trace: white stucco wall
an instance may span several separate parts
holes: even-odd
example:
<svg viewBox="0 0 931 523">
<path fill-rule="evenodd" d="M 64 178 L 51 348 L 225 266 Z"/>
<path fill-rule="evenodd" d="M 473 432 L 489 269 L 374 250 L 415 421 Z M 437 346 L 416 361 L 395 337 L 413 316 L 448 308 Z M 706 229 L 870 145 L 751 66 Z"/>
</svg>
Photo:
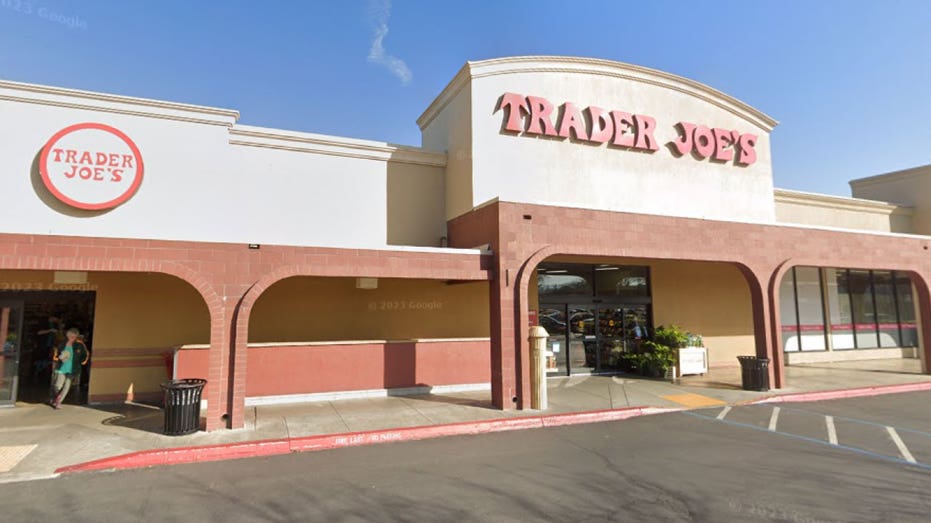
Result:
<svg viewBox="0 0 931 523">
<path fill-rule="evenodd" d="M 465 68 L 471 80 L 472 119 L 468 122 L 456 121 L 456 126 L 471 127 L 472 147 L 472 207 L 496 198 L 500 200 L 642 213 L 770 223 L 775 220 L 770 150 L 769 131 L 775 122 L 739 102 L 699 84 L 663 73 L 606 61 L 552 57 L 519 57 L 470 63 Z M 574 141 L 502 132 L 503 111 L 496 111 L 501 96 L 506 92 L 544 97 L 557 107 L 568 101 L 583 109 L 589 106 L 648 115 L 656 119 L 655 135 L 661 149 L 648 153 Z M 665 144 L 679 137 L 674 127 L 680 121 L 756 134 L 756 163 L 746 167 L 673 155 Z M 444 118 L 448 108 L 433 107 L 420 119 L 425 135 L 441 130 L 429 127 L 432 118 Z M 425 137 L 425 144 L 436 140 Z"/>
<path fill-rule="evenodd" d="M 444 155 L 389 144 L 235 125 L 237 112 L 0 82 L 0 151 L 4 205 L 0 206 L 0 231 L 16 233 L 221 242 L 379 248 L 391 244 L 438 247 L 445 232 Z M 59 130 L 84 121 L 100 123 L 119 129 L 136 143 L 145 163 L 144 179 L 134 197 L 109 211 L 83 211 L 55 200 L 38 177 L 38 156 L 45 143 Z"/>
<path fill-rule="evenodd" d="M 472 129 L 471 125 L 472 113 L 471 86 L 466 75 L 461 72 L 452 82 L 459 82 L 462 87 L 450 92 L 448 98 L 436 100 L 434 105 L 441 105 L 443 109 L 422 128 L 422 145 L 426 150 L 445 152 L 447 156 L 445 175 L 445 200 L 446 218 L 451 219 L 473 209 L 472 152 Z"/>
</svg>

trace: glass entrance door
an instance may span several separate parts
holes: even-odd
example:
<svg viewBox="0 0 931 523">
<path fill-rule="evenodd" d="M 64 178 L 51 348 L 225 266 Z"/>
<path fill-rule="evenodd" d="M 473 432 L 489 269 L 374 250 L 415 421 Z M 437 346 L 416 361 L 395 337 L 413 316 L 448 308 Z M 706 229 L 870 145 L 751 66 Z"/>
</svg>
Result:
<svg viewBox="0 0 931 523">
<path fill-rule="evenodd" d="M 595 371 L 597 367 L 597 352 L 596 311 L 594 307 L 583 305 L 568 305 L 568 346 L 569 370 L 571 374 L 589 374 Z"/>
<path fill-rule="evenodd" d="M 621 358 L 623 354 L 639 351 L 640 345 L 648 335 L 648 327 L 649 323 L 648 309 L 647 305 L 626 305 L 622 306 L 606 306 L 598 309 L 598 326 L 599 370 L 606 371 L 621 369 Z"/>
<path fill-rule="evenodd" d="M 603 307 L 598 310 L 598 350 L 600 370 L 616 369 L 620 367 L 620 358 L 626 350 L 625 344 L 624 311 L 623 307 Z"/>
<path fill-rule="evenodd" d="M 0 351 L 0 408 L 15 405 L 18 384 L 20 355 L 21 351 L 21 343 L 23 308 L 22 302 L 0 301 L 0 343 L 2 343 L 2 351 Z"/>
<path fill-rule="evenodd" d="M 649 313 L 649 307 L 646 305 L 631 305 L 624 308 L 624 325 L 623 344 L 625 352 L 639 352 L 641 349 L 641 344 L 649 338 L 649 327 L 652 323 Z"/>
<path fill-rule="evenodd" d="M 568 355 L 567 340 L 566 309 L 564 305 L 558 305 L 554 306 L 542 306 L 539 311 L 539 323 L 547 332 L 549 336 L 547 340 L 547 351 L 553 354 L 553 358 L 555 365 L 551 364 L 547 364 L 547 374 L 560 375 L 566 375 L 568 372 L 567 353 Z"/>
<path fill-rule="evenodd" d="M 549 375 L 585 374 L 616 371 L 622 368 L 621 357 L 624 353 L 639 351 L 641 343 L 648 339 L 650 326 L 649 305 L 631 304 L 615 305 L 543 304 L 539 310 L 539 322 L 548 332 L 547 350 L 553 353 L 555 364 L 547 369 Z"/>
</svg>

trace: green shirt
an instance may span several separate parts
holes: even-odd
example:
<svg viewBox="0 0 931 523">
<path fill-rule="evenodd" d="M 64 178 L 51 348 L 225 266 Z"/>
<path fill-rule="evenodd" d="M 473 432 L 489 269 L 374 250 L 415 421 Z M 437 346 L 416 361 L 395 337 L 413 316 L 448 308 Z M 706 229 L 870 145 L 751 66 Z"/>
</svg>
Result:
<svg viewBox="0 0 931 523">
<path fill-rule="evenodd" d="M 71 374 L 73 369 L 74 355 L 74 350 L 72 346 L 65 344 L 59 351 L 58 355 L 59 365 L 57 371 L 63 374 Z"/>
</svg>

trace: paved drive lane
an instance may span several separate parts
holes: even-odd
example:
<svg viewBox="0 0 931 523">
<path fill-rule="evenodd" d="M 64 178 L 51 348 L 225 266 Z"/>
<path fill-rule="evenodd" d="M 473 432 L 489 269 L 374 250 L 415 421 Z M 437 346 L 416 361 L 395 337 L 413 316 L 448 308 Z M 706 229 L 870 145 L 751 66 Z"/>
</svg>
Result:
<svg viewBox="0 0 931 523">
<path fill-rule="evenodd" d="M 4 485 L 0 492 L 0 513 L 5 521 L 414 521 L 738 521 L 927 521 L 931 512 L 931 470 L 905 462 L 884 426 L 895 427 L 920 464 L 931 461 L 906 430 L 920 431 L 931 417 L 931 393 L 835 402 L 781 405 L 772 431 L 774 405 L 733 408 L 719 421 L 720 408 L 644 417 L 628 421 L 433 440 L 227 462 L 109 473 L 80 474 L 47 481 Z M 830 444 L 824 414 L 834 416 L 839 445 Z"/>
</svg>

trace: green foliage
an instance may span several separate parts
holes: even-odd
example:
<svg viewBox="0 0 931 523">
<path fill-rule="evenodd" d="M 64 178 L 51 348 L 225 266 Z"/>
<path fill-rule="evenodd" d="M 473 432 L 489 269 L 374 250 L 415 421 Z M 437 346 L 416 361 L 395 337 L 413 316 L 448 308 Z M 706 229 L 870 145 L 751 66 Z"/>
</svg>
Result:
<svg viewBox="0 0 931 523">
<path fill-rule="evenodd" d="M 667 327 L 661 325 L 655 329 L 653 339 L 656 344 L 663 345 L 672 348 L 679 348 L 686 347 L 689 342 L 690 334 L 674 324 Z"/>
<path fill-rule="evenodd" d="M 628 370 L 635 371 L 646 376 L 651 376 L 656 377 L 663 376 L 667 370 L 675 365 L 675 350 L 667 346 L 650 341 L 645 341 L 641 347 L 641 352 L 624 354 L 622 358 Z"/>
<path fill-rule="evenodd" d="M 675 366 L 678 348 L 685 347 L 690 343 L 691 334 L 674 325 L 668 327 L 660 326 L 655 329 L 652 341 L 644 341 L 639 352 L 622 354 L 619 358 L 627 369 L 648 376 L 659 377 L 664 375 L 671 368 Z"/>
<path fill-rule="evenodd" d="M 615 342 L 613 346 L 611 347 L 609 355 L 609 365 L 615 368 L 621 368 L 629 371 L 629 365 L 627 359 L 628 354 L 624 349 L 622 342 Z"/>
</svg>

